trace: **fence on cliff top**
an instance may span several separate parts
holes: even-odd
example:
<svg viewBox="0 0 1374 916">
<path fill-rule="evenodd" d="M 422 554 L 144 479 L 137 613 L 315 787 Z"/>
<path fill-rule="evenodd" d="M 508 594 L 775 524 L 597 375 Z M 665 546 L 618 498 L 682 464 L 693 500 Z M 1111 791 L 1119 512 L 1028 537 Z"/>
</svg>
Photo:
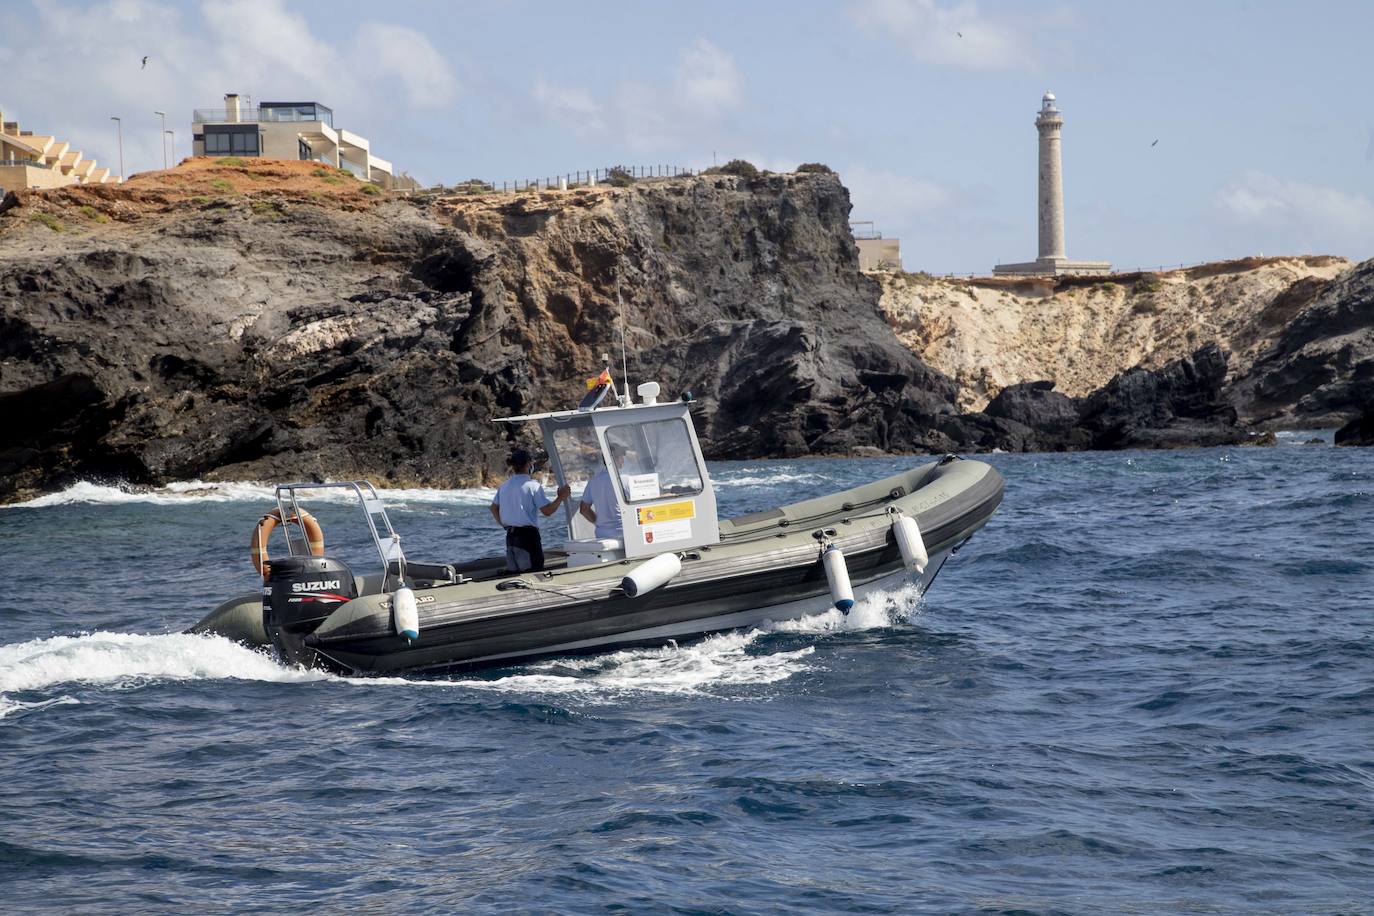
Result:
<svg viewBox="0 0 1374 916">
<path fill-rule="evenodd" d="M 553 176 L 508 180 L 499 182 L 474 179 L 452 185 L 437 184 L 426 188 L 417 188 L 413 194 L 440 193 L 464 194 L 507 193 L 580 187 L 650 178 L 665 178 L 698 175 L 698 171 L 690 168 L 666 164 L 632 166 L 624 165 L 585 170 L 576 170 Z"/>
<path fill-rule="evenodd" d="M 1067 274 L 1052 278 L 1049 274 L 996 275 L 990 272 L 937 272 L 917 270 L 869 271 L 876 273 L 904 273 L 914 276 L 925 276 L 935 279 L 993 279 L 1001 281 L 1060 279 L 1073 279 L 1088 280 L 1100 278 L 1107 281 L 1116 276 L 1169 272 L 1223 264 L 1234 261 L 1261 260 L 1265 261 L 1283 259 L 1283 256 L 1267 256 L 1260 254 L 1227 259 L 1152 266 L 1118 267 L 1105 274 Z"/>
</svg>

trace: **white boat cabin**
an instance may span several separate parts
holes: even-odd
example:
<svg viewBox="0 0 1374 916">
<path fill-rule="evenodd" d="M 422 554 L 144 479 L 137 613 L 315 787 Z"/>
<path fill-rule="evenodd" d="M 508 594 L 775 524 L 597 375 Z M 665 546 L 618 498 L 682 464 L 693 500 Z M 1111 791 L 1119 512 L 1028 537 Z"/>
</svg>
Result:
<svg viewBox="0 0 1374 916">
<path fill-rule="evenodd" d="M 689 412 L 691 401 L 656 403 L 657 384 L 640 385 L 642 402 L 608 406 L 585 406 L 574 410 L 501 418 L 497 422 L 538 422 L 557 484 L 569 484 L 573 497 L 566 505 L 568 536 L 565 546 L 570 567 L 652 556 L 720 542 L 716 501 Z M 609 475 L 620 515 L 619 537 L 596 537 L 594 525 L 579 512 L 579 500 L 591 479 L 605 470 Z"/>
</svg>

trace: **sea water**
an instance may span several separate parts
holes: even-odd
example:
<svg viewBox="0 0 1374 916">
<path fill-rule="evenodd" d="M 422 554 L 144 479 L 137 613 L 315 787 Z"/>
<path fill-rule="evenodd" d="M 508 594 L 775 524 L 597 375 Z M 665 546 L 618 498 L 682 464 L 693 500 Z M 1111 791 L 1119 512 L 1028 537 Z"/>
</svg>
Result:
<svg viewBox="0 0 1374 916">
<path fill-rule="evenodd" d="M 248 535 L 271 499 L 268 486 L 183 484 L 145 493 L 86 483 L 0 513 L 0 909 L 9 912 L 772 912 L 1265 913 L 1372 912 L 1374 893 L 1374 451 L 1293 444 L 1272 448 L 991 457 L 1007 479 L 1006 501 L 987 527 L 951 560 L 928 595 L 898 588 L 839 612 L 672 645 L 520 665 L 444 678 L 348 678 L 294 669 L 223 639 L 179 634 L 223 597 L 254 590 Z M 486 509 L 492 491 L 403 490 L 386 494 L 409 555 L 430 562 L 498 552 L 502 541 Z M 725 514 L 738 514 L 825 493 L 902 470 L 907 458 L 712 464 Z M 377 563 L 350 507 L 334 496 L 313 502 L 334 552 L 364 572 Z"/>
</svg>

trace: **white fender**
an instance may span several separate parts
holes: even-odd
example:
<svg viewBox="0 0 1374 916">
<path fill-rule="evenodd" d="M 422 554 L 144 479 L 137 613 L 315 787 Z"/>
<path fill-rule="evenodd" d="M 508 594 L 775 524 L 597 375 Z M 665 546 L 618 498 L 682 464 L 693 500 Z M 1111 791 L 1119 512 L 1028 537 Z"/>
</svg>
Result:
<svg viewBox="0 0 1374 916">
<path fill-rule="evenodd" d="M 891 526 L 905 566 L 921 574 L 929 563 L 929 557 L 916 521 L 908 515 L 898 515 Z"/>
<path fill-rule="evenodd" d="M 822 561 L 826 574 L 834 606 L 846 615 L 855 603 L 843 551 L 831 543 L 822 551 Z"/>
<path fill-rule="evenodd" d="M 409 587 L 402 586 L 395 590 L 391 598 L 394 625 L 396 633 L 411 641 L 418 639 L 419 633 L 418 613 L 415 595 Z"/>
<path fill-rule="evenodd" d="M 665 584 L 677 575 L 681 570 L 681 561 L 675 553 L 665 553 L 654 557 L 640 564 L 622 579 L 621 588 L 627 596 L 632 598 L 652 591 Z"/>
</svg>

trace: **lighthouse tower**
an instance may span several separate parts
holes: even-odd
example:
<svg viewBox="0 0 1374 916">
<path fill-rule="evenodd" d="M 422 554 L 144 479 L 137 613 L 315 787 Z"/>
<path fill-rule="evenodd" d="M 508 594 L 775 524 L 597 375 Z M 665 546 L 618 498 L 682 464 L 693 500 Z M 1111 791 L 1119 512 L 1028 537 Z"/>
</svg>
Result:
<svg viewBox="0 0 1374 916">
<path fill-rule="evenodd" d="M 1063 118 L 1057 107 L 1054 93 L 1046 90 L 1035 123 L 1038 134 L 1038 250 L 1036 262 L 995 265 L 994 275 L 1034 275 L 1105 274 L 1111 271 L 1109 262 L 1071 261 L 1067 259 L 1065 245 L 1061 136 Z"/>
<path fill-rule="evenodd" d="M 1035 123 L 1039 134 L 1038 225 L 1038 261 L 1060 261 L 1066 259 L 1065 251 L 1061 143 L 1061 131 L 1063 119 L 1055 104 L 1057 98 L 1048 90 L 1042 98 L 1042 106 Z"/>
</svg>

